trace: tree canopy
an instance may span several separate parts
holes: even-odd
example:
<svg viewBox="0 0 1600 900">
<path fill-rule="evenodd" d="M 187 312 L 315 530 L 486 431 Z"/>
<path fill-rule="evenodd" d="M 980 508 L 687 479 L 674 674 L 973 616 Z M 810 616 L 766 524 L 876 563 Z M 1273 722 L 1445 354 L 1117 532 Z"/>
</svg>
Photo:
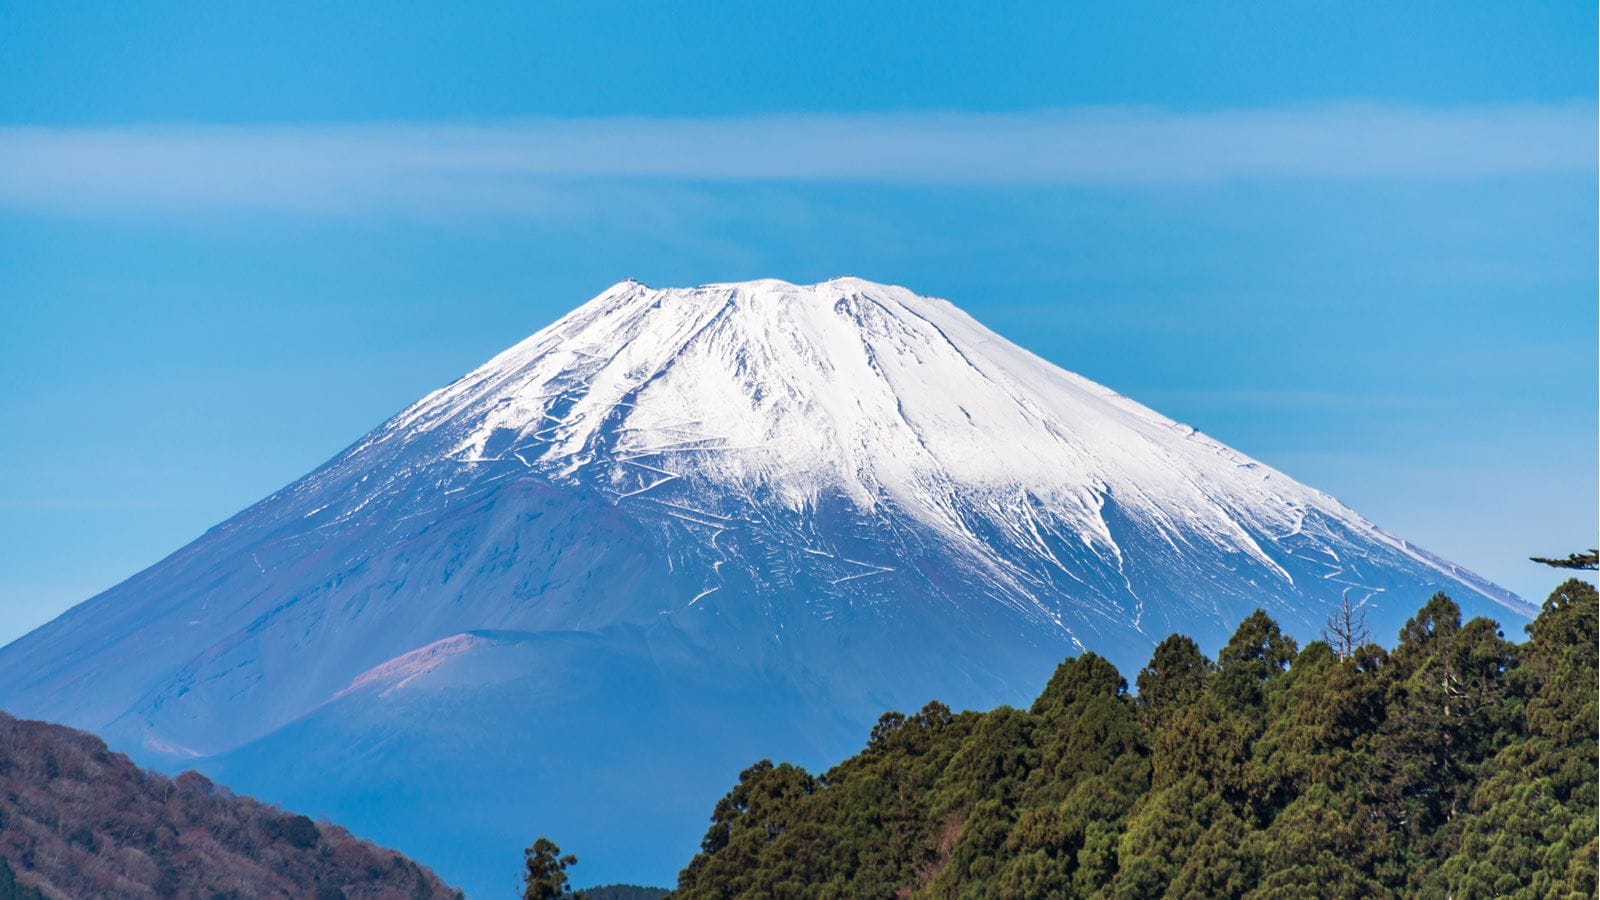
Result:
<svg viewBox="0 0 1600 900">
<path fill-rule="evenodd" d="M 1247 617 L 1213 662 L 1189 639 L 1175 634 L 1158 645 L 1132 696 L 1117 669 L 1093 653 L 1064 661 L 1031 708 L 955 713 L 934 702 L 915 714 L 885 713 L 863 752 L 817 777 L 791 765 L 762 761 L 748 768 L 715 810 L 700 852 L 682 872 L 675 897 L 1324 897 L 1423 896 L 1594 897 L 1596 890 L 1596 621 L 1600 611 L 1594 586 L 1572 579 L 1555 590 L 1518 644 L 1487 619 L 1466 621 L 1451 598 L 1435 594 L 1405 626 L 1392 652 L 1369 642 L 1353 610 L 1329 624 L 1331 638 L 1299 648 L 1264 611 Z"/>
<path fill-rule="evenodd" d="M 565 870 L 578 862 L 576 856 L 569 854 L 563 855 L 559 846 L 547 838 L 541 836 L 525 850 L 524 867 L 524 900 L 552 900 L 569 895 L 569 880 Z"/>
</svg>

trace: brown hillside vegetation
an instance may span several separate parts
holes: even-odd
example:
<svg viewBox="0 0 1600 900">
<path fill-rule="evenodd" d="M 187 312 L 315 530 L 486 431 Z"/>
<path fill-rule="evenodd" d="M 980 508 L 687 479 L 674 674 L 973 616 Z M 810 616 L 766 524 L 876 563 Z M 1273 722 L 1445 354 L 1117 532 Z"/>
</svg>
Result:
<svg viewBox="0 0 1600 900">
<path fill-rule="evenodd" d="M 398 854 L 357 839 L 338 826 L 313 821 L 235 794 L 192 771 L 172 779 L 144 771 L 92 735 L 49 723 L 19 720 L 0 712 L 0 855 L 21 886 L 33 886 L 51 898 L 129 897 L 195 897 L 213 900 L 267 897 L 348 898 L 433 898 L 460 897 L 431 872 Z"/>
</svg>

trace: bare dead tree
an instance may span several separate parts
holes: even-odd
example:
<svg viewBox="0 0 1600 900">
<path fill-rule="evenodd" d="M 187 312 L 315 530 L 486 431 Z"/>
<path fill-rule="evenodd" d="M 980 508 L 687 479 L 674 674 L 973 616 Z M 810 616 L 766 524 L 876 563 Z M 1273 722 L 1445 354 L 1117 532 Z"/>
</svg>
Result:
<svg viewBox="0 0 1600 900">
<path fill-rule="evenodd" d="M 1352 603 L 1349 596 L 1349 589 L 1345 589 L 1342 594 L 1341 604 L 1328 617 L 1322 633 L 1323 637 L 1333 648 L 1340 659 L 1350 658 L 1355 649 L 1368 643 L 1370 639 L 1363 603 Z"/>
</svg>

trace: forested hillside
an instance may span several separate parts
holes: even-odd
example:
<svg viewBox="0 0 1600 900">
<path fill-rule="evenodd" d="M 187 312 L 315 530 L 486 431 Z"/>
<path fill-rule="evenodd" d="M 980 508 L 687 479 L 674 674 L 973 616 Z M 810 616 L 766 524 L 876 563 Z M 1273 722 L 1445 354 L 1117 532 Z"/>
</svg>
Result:
<svg viewBox="0 0 1600 900">
<path fill-rule="evenodd" d="M 1336 623 L 1329 639 L 1300 648 L 1261 612 L 1247 618 L 1214 661 L 1182 635 L 1165 639 L 1136 679 L 1137 697 L 1113 666 L 1092 653 L 1063 662 L 1031 709 L 954 714 L 935 701 L 914 715 L 884 714 L 864 751 L 821 776 L 764 761 L 750 767 L 716 808 L 701 851 L 681 874 L 678 897 L 1304 897 L 1442 896 L 1593 897 L 1596 891 L 1596 590 L 1574 579 L 1552 593 L 1521 644 L 1505 639 L 1496 623 L 1480 617 L 1464 623 L 1454 601 L 1437 594 L 1406 624 L 1392 652 L 1365 640 L 1358 622 Z"/>
<path fill-rule="evenodd" d="M 345 830 L 238 796 L 191 771 L 172 779 L 143 771 L 94 736 L 61 726 L 0 715 L 0 898 L 189 897 L 229 900 L 262 897 L 302 897 L 320 900 L 421 900 L 459 896 L 428 870 L 398 854 L 354 838 Z"/>
</svg>

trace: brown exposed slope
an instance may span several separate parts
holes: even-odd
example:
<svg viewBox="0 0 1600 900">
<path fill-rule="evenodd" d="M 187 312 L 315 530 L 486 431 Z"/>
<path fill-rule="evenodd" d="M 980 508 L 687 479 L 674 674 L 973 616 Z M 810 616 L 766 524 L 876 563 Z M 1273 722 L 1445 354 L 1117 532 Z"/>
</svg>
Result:
<svg viewBox="0 0 1600 900">
<path fill-rule="evenodd" d="M 398 854 L 357 839 L 340 827 L 291 814 L 229 791 L 190 771 L 172 779 L 142 770 L 93 735 L 49 723 L 20 720 L 0 712 L 0 857 L 15 871 L 17 881 L 57 898 L 180 896 L 210 898 L 303 897 L 326 898 L 443 898 L 460 896 L 428 870 Z"/>
</svg>

